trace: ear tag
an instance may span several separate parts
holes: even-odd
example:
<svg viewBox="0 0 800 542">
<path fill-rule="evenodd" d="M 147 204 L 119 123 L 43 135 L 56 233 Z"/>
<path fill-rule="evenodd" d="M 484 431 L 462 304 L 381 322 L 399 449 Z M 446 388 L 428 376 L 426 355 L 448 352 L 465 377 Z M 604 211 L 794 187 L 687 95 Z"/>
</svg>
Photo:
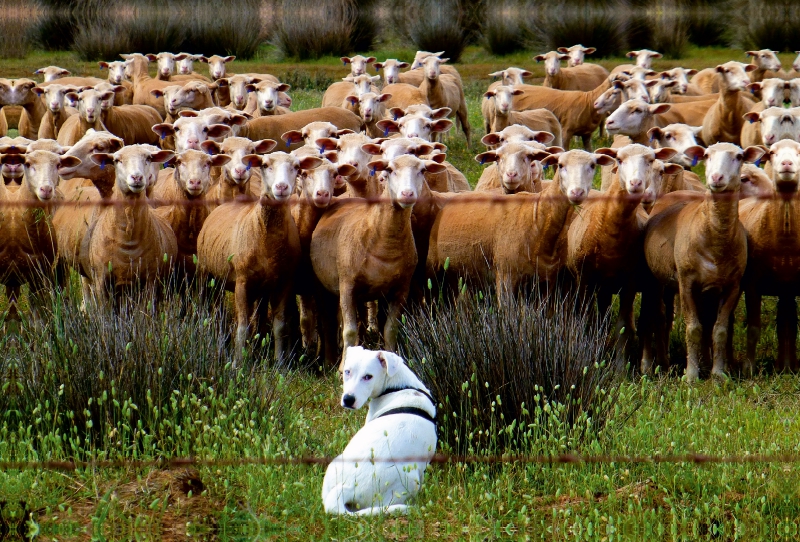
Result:
<svg viewBox="0 0 800 542">
<path fill-rule="evenodd" d="M 374 166 L 373 168 L 371 168 L 369 176 L 375 176 L 376 170 L 376 169 Z"/>
<path fill-rule="evenodd" d="M 378 72 L 382 69 L 380 67 L 375 67 L 376 72 Z"/>
<path fill-rule="evenodd" d="M 748 121 L 750 124 L 754 123 L 754 120 L 748 119 Z"/>
<path fill-rule="evenodd" d="M 100 166 L 99 166 L 101 170 L 104 170 L 105 166 L 105 161 L 101 162 Z"/>
<path fill-rule="evenodd" d="M 162 132 L 160 135 L 160 139 L 163 140 L 167 137 L 166 136 L 165 132 Z"/>
<path fill-rule="evenodd" d="M 388 137 L 389 133 L 389 131 L 388 126 L 386 129 L 385 127 L 384 133 L 384 137 Z"/>
<path fill-rule="evenodd" d="M 251 164 L 248 162 L 246 166 L 246 171 L 250 171 L 251 167 Z"/>
<path fill-rule="evenodd" d="M 291 139 L 290 139 L 286 141 L 286 146 L 287 148 L 290 147 L 291 143 Z"/>
<path fill-rule="evenodd" d="M 651 135 L 649 138 L 649 142 L 651 142 L 652 143 L 655 137 L 653 136 L 655 135 Z"/>
<path fill-rule="evenodd" d="M 759 167 L 760 165 L 761 160 L 763 156 L 761 157 L 759 157 L 754 163 L 755 167 Z"/>
<path fill-rule="evenodd" d="M 393 120 L 396 121 L 397 121 L 398 117 L 399 116 L 395 113 L 393 113 Z"/>
<path fill-rule="evenodd" d="M 544 165 L 543 166 L 543 172 L 547 172 L 548 170 L 551 166 L 548 164 Z"/>
<path fill-rule="evenodd" d="M 695 167 L 697 164 L 698 160 L 697 156 L 694 156 L 692 160 L 692 164 L 691 167 Z"/>
<path fill-rule="evenodd" d="M 346 66 L 347 64 L 347 62 L 343 61 L 343 66 Z"/>
<path fill-rule="evenodd" d="M 484 165 L 485 161 L 485 157 L 482 157 L 480 163 L 480 165 Z"/>
</svg>

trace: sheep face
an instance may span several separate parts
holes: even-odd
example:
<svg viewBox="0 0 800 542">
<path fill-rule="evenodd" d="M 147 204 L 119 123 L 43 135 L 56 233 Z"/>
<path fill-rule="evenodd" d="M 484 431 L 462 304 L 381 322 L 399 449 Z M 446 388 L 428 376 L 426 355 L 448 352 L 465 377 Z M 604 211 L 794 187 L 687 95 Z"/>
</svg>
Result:
<svg viewBox="0 0 800 542">
<path fill-rule="evenodd" d="M 390 161 L 384 160 L 375 160 L 368 165 L 376 170 L 386 172 L 386 191 L 393 204 L 403 209 L 411 208 L 416 202 L 425 181 L 424 172 L 440 173 L 446 170 L 446 166 L 430 160 L 422 160 L 412 155 L 403 155 Z"/>
<path fill-rule="evenodd" d="M 796 141 L 800 140 L 800 108 L 785 109 L 781 107 L 772 107 L 757 114 L 757 121 L 761 121 L 761 133 L 763 143 L 768 146 L 785 139 Z M 749 120 L 754 120 L 754 113 L 749 113 L 744 117 Z"/>
<path fill-rule="evenodd" d="M 316 208 L 326 208 L 332 200 L 333 192 L 336 185 L 336 179 L 352 175 L 355 173 L 356 169 L 352 166 L 348 164 L 335 165 L 325 160 L 320 166 L 308 171 L 304 171 L 298 179 L 301 186 L 302 191 L 306 197 Z"/>
<path fill-rule="evenodd" d="M 53 114 L 57 114 L 63 109 L 65 101 L 65 97 L 67 93 L 75 90 L 74 87 L 56 84 L 52 84 L 43 88 L 37 87 L 34 88 L 34 92 L 44 97 L 43 100 L 45 104 Z"/>
<path fill-rule="evenodd" d="M 584 63 L 585 54 L 592 54 L 597 50 L 593 47 L 586 48 L 579 44 L 566 48 L 562 47 L 558 48 L 558 52 L 567 54 L 568 56 L 567 62 L 569 67 L 574 67 Z"/>
<path fill-rule="evenodd" d="M 698 127 L 693 127 L 683 124 L 671 124 L 662 128 L 656 127 L 652 128 L 648 131 L 648 135 L 651 141 L 656 141 L 659 147 L 668 147 L 674 149 L 679 152 L 669 161 L 691 168 L 692 160 L 682 152 L 690 147 L 697 145 L 696 137 L 702 130 L 702 126 Z"/>
<path fill-rule="evenodd" d="M 724 88 L 730 91 L 745 91 L 750 83 L 747 73 L 758 69 L 755 65 L 731 61 L 717 66 L 715 69 L 721 78 L 720 91 L 722 92 Z"/>
<path fill-rule="evenodd" d="M 494 96 L 495 104 L 495 110 L 502 115 L 506 115 L 513 109 L 513 96 L 523 94 L 522 90 L 507 86 L 501 85 L 492 90 L 486 92 L 484 96 L 488 99 Z"/>
<path fill-rule="evenodd" d="M 283 83 L 275 83 L 271 81 L 264 81 L 252 86 L 252 90 L 256 92 L 258 106 L 261 111 L 268 112 L 274 111 L 279 103 L 279 92 L 286 92 L 291 88 L 290 85 Z M 248 84 L 247 91 L 251 90 Z"/>
<path fill-rule="evenodd" d="M 662 79 L 656 81 L 653 85 L 648 88 L 649 98 L 650 103 L 666 103 L 669 97 L 669 93 L 677 86 L 677 82 L 673 80 L 668 80 Z"/>
<path fill-rule="evenodd" d="M 506 191 L 511 192 L 518 190 L 521 185 L 527 183 L 531 178 L 536 179 L 541 178 L 542 168 L 539 160 L 549 156 L 548 152 L 520 143 L 509 143 L 496 150 L 483 153 L 474 158 L 480 163 L 491 162 L 497 162 L 497 168 L 502 184 Z"/>
<path fill-rule="evenodd" d="M 51 200 L 55 194 L 60 174 L 68 172 L 81 164 L 81 160 L 73 156 L 64 156 L 48 151 L 38 150 L 22 155 L 16 155 L 24 160 L 23 164 L 25 181 L 28 185 L 31 192 L 35 194 L 38 199 L 43 202 Z"/>
<path fill-rule="evenodd" d="M 452 127 L 453 122 L 447 119 L 432 120 L 425 116 L 419 115 L 407 115 L 395 121 L 385 119 L 377 123 L 378 128 L 384 130 L 387 134 L 393 132 L 400 132 L 404 138 L 419 138 L 430 142 L 432 133 L 437 132 L 446 132 Z"/>
<path fill-rule="evenodd" d="M 156 125 L 152 127 L 153 131 L 160 135 L 163 140 L 168 136 L 175 136 L 175 143 L 176 151 L 179 153 L 189 149 L 200 150 L 200 144 L 205 141 L 211 138 L 216 138 L 224 136 L 231 132 L 231 128 L 223 124 L 210 124 L 209 118 L 203 117 L 181 117 L 172 124 L 164 123 Z"/>
<path fill-rule="evenodd" d="M 738 146 L 728 143 L 717 143 L 704 150 L 700 147 L 690 147 L 684 153 L 696 159 L 706 159 L 706 183 L 710 191 L 715 193 L 738 191 L 741 183 L 740 176 L 741 168 L 744 162 L 752 162 L 761 158 L 764 153 L 764 149 L 759 147 L 749 147 L 743 150 Z"/>
<path fill-rule="evenodd" d="M 374 63 L 376 59 L 375 57 L 364 57 L 361 55 L 356 55 L 350 58 L 346 57 L 341 57 L 342 63 L 351 65 L 351 75 L 356 76 L 366 74 L 368 65 Z"/>
<path fill-rule="evenodd" d="M 126 77 L 126 68 L 129 63 L 121 61 L 105 62 L 99 62 L 99 66 L 108 70 L 108 82 L 115 85 L 119 85 Z"/>
<path fill-rule="evenodd" d="M 24 105 L 31 102 L 34 99 L 38 99 L 37 95 L 31 91 L 38 84 L 32 80 L 23 78 L 14 80 L 4 79 L 0 79 L 0 104 L 7 105 Z"/>
<path fill-rule="evenodd" d="M 372 92 L 368 92 L 357 96 L 350 95 L 345 99 L 352 105 L 358 107 L 359 114 L 366 124 L 373 121 L 376 117 L 383 118 L 383 108 L 382 104 L 391 98 L 392 94 L 384 94 L 378 95 Z"/>
<path fill-rule="evenodd" d="M 689 83 L 688 77 L 695 75 L 698 71 L 694 69 L 685 70 L 684 68 L 677 67 L 660 73 L 662 80 L 666 80 L 675 81 L 676 85 L 672 88 L 672 92 L 683 95 L 687 92 Z"/>
<path fill-rule="evenodd" d="M 783 140 L 776 143 L 770 147 L 769 153 L 769 157 L 773 170 L 773 181 L 776 192 L 797 192 L 800 179 L 800 144 L 795 141 Z"/>
<path fill-rule="evenodd" d="M 675 149 L 667 148 L 655 150 L 643 145 L 633 144 L 619 149 L 616 154 L 618 162 L 618 176 L 622 187 L 629 195 L 643 196 L 655 179 L 652 173 L 653 166 L 656 160 L 668 160 L 678 153 Z M 664 169 L 662 163 L 661 170 Z"/>
<path fill-rule="evenodd" d="M 70 100 L 77 109 L 82 118 L 88 123 L 93 124 L 97 121 L 102 110 L 102 101 L 113 100 L 114 95 L 114 91 L 105 91 L 101 92 L 94 89 L 86 89 L 78 93 L 70 92 L 66 94 L 66 99 Z"/>
<path fill-rule="evenodd" d="M 555 51 L 551 51 L 543 55 L 538 55 L 533 58 L 538 62 L 544 61 L 545 67 L 545 71 L 548 76 L 556 76 L 560 71 L 560 65 L 563 60 L 568 60 L 569 56 Z"/>
<path fill-rule="evenodd" d="M 150 183 L 150 178 L 152 174 L 153 164 L 163 163 L 174 157 L 173 151 L 160 150 L 154 151 L 154 147 L 147 145 L 129 145 L 112 154 L 100 153 L 93 154 L 91 158 L 94 162 L 102 167 L 113 165 L 115 169 L 116 183 L 118 189 L 124 194 L 140 194 L 144 192 Z"/>
<path fill-rule="evenodd" d="M 437 56 L 432 55 L 425 58 L 422 62 L 422 67 L 425 77 L 430 80 L 434 80 L 438 79 L 441 73 L 440 65 L 449 59 L 443 59 Z"/>
<path fill-rule="evenodd" d="M 154 56 L 157 63 L 157 72 L 160 77 L 164 78 L 168 78 L 175 73 L 176 60 L 174 54 L 166 52 L 162 52 Z"/>
<path fill-rule="evenodd" d="M 621 85 L 623 94 L 623 100 L 625 101 L 635 99 L 650 103 L 650 96 L 648 86 L 644 81 L 636 79 L 630 79 L 630 80 L 619 83 Z M 658 81 L 652 81 L 654 86 Z"/>
<path fill-rule="evenodd" d="M 260 164 L 262 176 L 262 191 L 261 196 L 280 202 L 288 201 L 294 191 L 297 178 L 302 170 L 311 170 L 320 166 L 324 161 L 318 157 L 308 156 L 300 158 L 283 152 L 277 152 L 263 157 L 252 155 L 245 157 L 245 162 L 253 166 Z"/>
<path fill-rule="evenodd" d="M 211 77 L 215 81 L 226 76 L 226 64 L 232 61 L 237 57 L 233 56 L 227 56 L 223 57 L 218 55 L 214 55 L 210 57 L 201 57 L 199 60 L 209 65 L 209 73 Z"/>
<path fill-rule="evenodd" d="M 772 78 L 770 79 L 766 79 L 759 83 L 751 83 L 750 88 L 754 91 L 760 89 L 762 97 L 762 102 L 766 108 L 773 107 L 781 107 L 784 101 L 784 90 L 788 87 L 784 80 L 776 78 Z"/>
<path fill-rule="evenodd" d="M 156 97 L 163 97 L 165 108 L 169 114 L 175 116 L 178 112 L 179 108 L 183 106 L 183 98 L 181 95 L 182 86 L 178 85 L 173 85 L 160 89 L 155 89 L 150 92 Z"/>
<path fill-rule="evenodd" d="M 553 141 L 554 136 L 548 132 L 540 131 L 535 131 L 525 126 L 516 124 L 507 127 L 501 131 L 488 134 L 481 139 L 482 143 L 487 146 L 497 146 L 512 142 L 525 143 L 538 143 L 546 145 Z"/>
<path fill-rule="evenodd" d="M 520 84 L 524 84 L 524 79 L 533 75 L 530 71 L 514 67 L 509 67 L 504 70 L 495 72 L 488 74 L 492 77 L 500 78 L 502 85 L 511 86 Z"/>
<path fill-rule="evenodd" d="M 239 137 L 229 137 L 224 140 L 221 145 L 213 141 L 207 141 L 201 144 L 201 148 L 205 151 L 211 154 L 217 154 L 222 153 L 230 157 L 230 160 L 223 165 L 223 174 L 237 185 L 242 185 L 250 179 L 252 173 L 252 169 L 245 161 L 245 157 L 249 155 L 268 153 L 277 145 L 275 141 L 267 139 L 254 142 L 248 139 Z"/>
<path fill-rule="evenodd" d="M 98 153 L 107 154 L 113 154 L 122 148 L 124 144 L 123 140 L 114 135 L 104 131 L 98 132 L 93 129 L 89 129 L 79 141 L 73 145 L 65 152 L 65 156 L 72 156 L 77 158 L 81 161 L 79 166 L 68 173 L 63 172 L 59 175 L 64 178 L 71 178 L 75 177 L 88 178 L 96 178 L 100 171 L 100 166 L 91 159 L 92 154 Z"/>
<path fill-rule="evenodd" d="M 383 78 L 386 84 L 394 84 L 400 82 L 400 69 L 408 68 L 410 64 L 406 62 L 399 61 L 395 59 L 387 59 L 384 63 L 375 62 L 374 66 L 376 70 L 383 70 Z"/>
<path fill-rule="evenodd" d="M 229 86 L 229 89 L 231 102 L 235 108 L 241 110 L 246 106 L 249 92 L 248 86 L 257 84 L 261 82 L 261 78 L 237 75 L 228 78 L 219 80 L 220 84 Z"/>
<path fill-rule="evenodd" d="M 345 176 L 349 177 L 366 178 L 370 173 L 368 164 L 373 157 L 363 149 L 364 145 L 370 143 L 371 139 L 361 134 L 346 134 L 341 136 L 338 140 L 330 138 L 320 138 L 315 143 L 323 150 L 336 150 L 336 158 L 335 162 L 339 165 L 347 164 L 353 167 L 353 173 Z"/>
<path fill-rule="evenodd" d="M 186 53 L 181 53 L 175 57 L 177 64 L 177 69 L 179 74 L 187 75 L 194 72 L 193 67 L 193 63 L 196 61 L 201 61 L 204 55 L 193 55 Z"/>
<path fill-rule="evenodd" d="M 617 87 L 611 87 L 603 92 L 593 105 L 598 114 L 605 115 L 610 114 L 618 108 L 622 101 L 622 90 Z"/>
<path fill-rule="evenodd" d="M 550 155 L 541 162 L 545 165 L 558 165 L 557 174 L 558 183 L 562 193 L 567 197 L 572 204 L 580 204 L 588 197 L 597 166 L 610 166 L 616 163 L 615 159 L 607 155 L 589 153 L 582 150 L 572 150 L 566 152 Z"/>
<path fill-rule="evenodd" d="M 643 49 L 642 50 L 629 52 L 626 56 L 631 59 L 636 58 L 636 66 L 648 69 L 652 68 L 652 60 L 662 58 L 662 54 L 651 50 Z"/>
<path fill-rule="evenodd" d="M 226 165 L 232 158 L 224 154 L 219 154 L 211 156 L 202 151 L 192 150 L 187 150 L 177 156 L 175 163 L 174 177 L 187 195 L 191 197 L 197 197 L 206 193 L 210 187 L 211 181 L 211 168 Z"/>
<path fill-rule="evenodd" d="M 746 55 L 751 58 L 753 64 L 762 70 L 766 70 L 777 71 L 781 69 L 781 64 L 774 51 L 766 49 L 755 51 L 747 51 Z"/>
<path fill-rule="evenodd" d="M 655 114 L 660 114 L 669 111 L 671 106 L 668 104 L 649 104 L 641 100 L 629 100 L 622 104 L 615 112 L 610 115 L 606 121 L 606 128 L 609 134 L 617 134 L 631 136 L 638 136 L 641 132 L 646 120 Z"/>
</svg>

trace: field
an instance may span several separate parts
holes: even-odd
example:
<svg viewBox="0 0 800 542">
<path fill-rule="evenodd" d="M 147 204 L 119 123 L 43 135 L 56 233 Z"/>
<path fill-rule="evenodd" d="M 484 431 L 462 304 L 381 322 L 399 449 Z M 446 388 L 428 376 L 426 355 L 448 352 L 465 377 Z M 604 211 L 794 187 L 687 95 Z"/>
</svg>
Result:
<svg viewBox="0 0 800 542">
<path fill-rule="evenodd" d="M 765 326 L 758 352 L 761 375 L 748 380 L 705 381 L 691 387 L 673 374 L 640 379 L 629 372 L 601 391 L 615 399 L 601 419 L 569 419 L 561 402 L 536 397 L 527 425 L 495 416 L 495 404 L 476 392 L 484 383 L 467 380 L 462 389 L 490 423 L 473 429 L 452 452 L 467 451 L 468 459 L 430 466 L 417 508 L 406 518 L 332 519 L 324 514 L 319 496 L 325 465 L 297 463 L 299 458 L 336 456 L 363 423 L 365 411 L 347 412 L 337 405 L 341 387 L 334 370 L 319 376 L 305 359 L 295 359 L 291 369 L 266 367 L 267 343 L 254 339 L 246 362 L 234 366 L 221 338 L 229 332 L 226 311 L 184 310 L 175 302 L 153 318 L 144 299 L 117 322 L 95 325 L 79 311 L 75 292 L 47 296 L 43 305 L 52 322 L 24 321 L 18 333 L 0 335 L 1 412 L 0 469 L 0 540 L 33 537 L 44 540 L 207 539 L 234 540 L 630 540 L 652 539 L 791 540 L 800 535 L 800 469 L 797 461 L 754 462 L 753 457 L 800 453 L 800 382 L 795 375 L 771 375 L 776 350 L 773 299 L 765 302 Z M 544 70 L 523 53 L 497 58 L 470 46 L 457 66 L 464 78 L 473 135 L 469 150 L 461 133 L 445 138 L 449 160 L 475 184 L 482 168 L 471 158 L 483 149 L 480 103 L 490 72 L 510 66 L 528 67 L 540 81 Z M 318 106 L 325 86 L 348 73 L 336 57 L 296 65 L 279 61 L 274 49 L 263 48 L 255 60 L 233 64 L 237 72 L 271 72 L 290 84 L 296 109 Z M 104 76 L 94 63 L 79 62 L 70 53 L 45 53 L 0 63 L 3 77 L 24 77 L 40 66 L 59 65 L 77 73 Z M 678 66 L 701 68 L 745 56 L 731 49 L 692 49 L 687 59 L 656 61 L 655 69 Z M 549 464 L 513 460 L 513 456 L 554 456 L 565 454 L 607 458 L 606 462 Z M 123 465 L 80 466 L 74 470 L 24 464 L 41 461 L 121 461 Z M 685 358 L 680 317 L 673 330 L 671 354 L 676 365 Z M 442 434 L 451 431 L 456 409 L 445 403 L 439 407 Z M 745 333 L 741 307 L 737 313 L 735 345 L 738 358 L 744 351 Z M 197 457 L 198 465 L 169 467 L 160 461 L 176 457 Z M 379 58 L 413 58 L 411 50 L 372 51 Z M 647 460 L 698 454 L 681 462 Z M 732 462 L 705 462 L 701 456 L 725 457 Z M 152 325 L 136 334 L 132 321 Z M 621 58 L 601 61 L 607 68 L 623 62 Z M 779 56 L 786 67 L 795 57 Z M 412 360 L 416 369 L 423 370 L 423 360 Z M 596 138 L 595 148 L 609 143 Z"/>
</svg>

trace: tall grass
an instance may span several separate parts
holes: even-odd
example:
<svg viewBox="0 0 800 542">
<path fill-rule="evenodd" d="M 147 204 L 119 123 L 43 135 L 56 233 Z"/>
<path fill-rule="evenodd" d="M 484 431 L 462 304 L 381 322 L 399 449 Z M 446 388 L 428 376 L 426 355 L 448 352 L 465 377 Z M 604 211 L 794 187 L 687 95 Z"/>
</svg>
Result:
<svg viewBox="0 0 800 542">
<path fill-rule="evenodd" d="M 503 294 L 499 297 L 478 295 L 461 295 L 450 307 L 416 308 L 406 318 L 402 350 L 442 405 L 443 428 L 439 440 L 459 453 L 470 454 L 480 449 L 501 453 L 508 450 L 527 452 L 551 431 L 575 444 L 601 428 L 616 404 L 624 370 L 605 345 L 611 326 L 608 316 L 598 317 L 574 295 L 534 295 L 526 297 Z"/>
<path fill-rule="evenodd" d="M 477 10 L 481 6 L 464 0 L 409 0 L 403 3 L 405 18 L 405 27 L 404 32 L 408 40 L 419 50 L 434 52 L 444 51 L 443 57 L 449 58 L 450 63 L 458 62 L 465 48 L 476 36 L 476 29 L 474 25 Z"/>
<path fill-rule="evenodd" d="M 482 19 L 481 32 L 483 47 L 490 53 L 496 55 L 506 55 L 517 51 L 523 48 L 523 28 L 522 23 L 525 6 L 524 2 L 505 0 L 488 6 Z"/>
</svg>

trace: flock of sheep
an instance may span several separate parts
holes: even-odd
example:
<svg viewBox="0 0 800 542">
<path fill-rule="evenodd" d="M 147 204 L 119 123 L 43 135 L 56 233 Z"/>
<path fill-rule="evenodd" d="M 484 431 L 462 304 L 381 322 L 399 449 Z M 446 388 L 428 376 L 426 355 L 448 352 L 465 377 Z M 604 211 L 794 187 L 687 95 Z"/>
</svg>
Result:
<svg viewBox="0 0 800 542">
<path fill-rule="evenodd" d="M 441 54 L 418 52 L 413 63 L 362 57 L 342 58 L 351 74 L 326 89 L 321 108 L 291 112 L 290 87 L 269 74 L 230 74 L 226 66 L 234 57 L 133 53 L 116 62 L 100 62 L 109 78 L 75 77 L 57 66 L 36 70 L 45 81 L 0 79 L 0 164 L 0 277 L 14 312 L 21 285 L 44 288 L 48 275 L 63 283 L 71 268 L 81 273 L 85 303 L 101 301 L 176 273 L 185 278 L 209 277 L 235 294 L 236 347 L 240 352 L 253 328 L 271 327 L 278 358 L 286 355 L 296 319 L 305 348 L 320 346 L 328 364 L 337 364 L 342 348 L 358 344 L 360 327 L 381 332 L 386 349 L 395 349 L 402 307 L 445 273 L 473 282 L 492 281 L 502 290 L 560 285 L 595 294 L 602 312 L 619 293 L 618 350 L 622 356 L 632 343 L 634 295 L 643 292 L 639 332 L 644 373 L 666 361 L 676 293 L 686 322 L 687 379 L 698 379 L 702 362 L 710 361 L 714 375 L 724 375 L 732 356 L 732 313 L 743 290 L 746 296 L 748 340 L 744 371 L 752 373 L 760 333 L 761 295 L 778 296 L 779 369 L 797 369 L 795 296 L 800 294 L 800 109 L 782 105 L 800 106 L 800 73 L 783 71 L 774 51 L 749 51 L 750 64 L 733 61 L 700 71 L 679 68 L 657 73 L 650 68 L 656 52 L 644 50 L 628 53 L 637 62 L 608 71 L 583 59 L 594 50 L 580 45 L 534 57 L 545 64 L 546 76 L 541 87 L 523 83 L 530 71 L 512 67 L 495 73 L 482 105 L 487 150 L 475 158 L 486 167 L 473 192 L 465 176 L 448 162 L 440 136 L 458 123 L 469 141 L 470 128 L 461 77 Z M 603 125 L 615 137 L 612 147 L 591 152 L 591 135 Z M 209 78 L 193 72 L 196 61 L 208 63 Z M 705 181 L 688 169 L 705 160 Z M 567 150 L 574 135 L 582 137 L 584 150 Z M 602 189 L 591 189 L 597 167 L 602 169 Z M 552 181 L 542 175 L 549 165 L 556 169 Z M 15 122 L 20 137 L 6 137 Z M 157 63 L 157 77 L 149 75 L 150 62 Z"/>
</svg>

